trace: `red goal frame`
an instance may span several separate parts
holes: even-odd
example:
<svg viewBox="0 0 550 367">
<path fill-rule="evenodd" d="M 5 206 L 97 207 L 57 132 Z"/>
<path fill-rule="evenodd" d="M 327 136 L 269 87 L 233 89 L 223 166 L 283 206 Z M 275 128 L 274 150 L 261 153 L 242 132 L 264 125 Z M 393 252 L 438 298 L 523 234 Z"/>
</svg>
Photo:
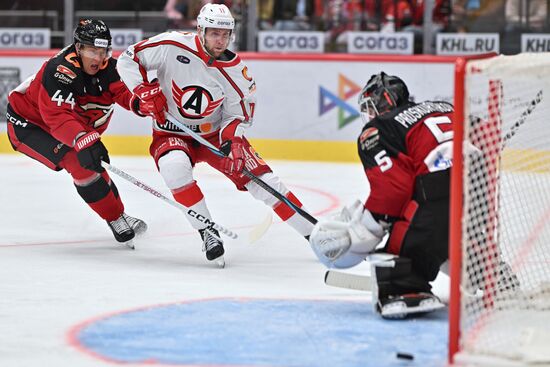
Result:
<svg viewBox="0 0 550 367">
<path fill-rule="evenodd" d="M 450 283 L 449 306 L 449 343 L 448 358 L 449 364 L 453 363 L 454 355 L 459 351 L 461 298 L 460 287 L 462 264 L 462 248 L 461 244 L 462 238 L 463 194 L 463 152 L 464 126 L 465 115 L 464 114 L 466 93 L 465 88 L 465 79 L 468 61 L 493 57 L 495 53 L 458 58 L 455 62 L 454 96 L 453 129 L 454 133 L 453 138 L 453 165 L 451 171 L 450 198 L 449 250 L 449 269 Z"/>
</svg>

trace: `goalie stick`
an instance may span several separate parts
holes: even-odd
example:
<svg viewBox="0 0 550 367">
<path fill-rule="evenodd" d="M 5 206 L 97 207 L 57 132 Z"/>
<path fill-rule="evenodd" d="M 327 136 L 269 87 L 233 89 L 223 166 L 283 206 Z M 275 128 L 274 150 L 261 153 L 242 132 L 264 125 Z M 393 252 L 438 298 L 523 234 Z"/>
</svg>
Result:
<svg viewBox="0 0 550 367">
<path fill-rule="evenodd" d="M 233 239 L 238 238 L 237 234 L 226 228 L 205 218 L 194 211 L 177 202 L 170 199 L 151 187 L 140 181 L 136 178 L 125 172 L 105 162 L 102 162 L 102 166 L 106 169 L 140 188 L 156 197 L 177 208 L 184 212 L 187 215 L 195 220 L 208 225 L 212 224 L 213 228 Z"/>
<path fill-rule="evenodd" d="M 364 291 L 372 291 L 372 278 L 367 275 L 363 275 L 347 273 L 337 271 L 333 270 L 326 270 L 324 281 L 326 285 L 342 288 Z"/>
<path fill-rule="evenodd" d="M 242 173 L 262 188 L 295 211 L 297 213 L 314 225 L 318 222 L 317 219 L 304 210 L 293 203 L 281 193 L 269 185 L 261 179 L 245 168 L 244 167 Z M 226 157 L 226 155 L 208 141 L 193 131 L 184 124 L 172 117 L 167 112 L 166 117 L 168 121 L 189 135 L 197 141 L 207 147 L 213 153 L 221 157 Z"/>
</svg>

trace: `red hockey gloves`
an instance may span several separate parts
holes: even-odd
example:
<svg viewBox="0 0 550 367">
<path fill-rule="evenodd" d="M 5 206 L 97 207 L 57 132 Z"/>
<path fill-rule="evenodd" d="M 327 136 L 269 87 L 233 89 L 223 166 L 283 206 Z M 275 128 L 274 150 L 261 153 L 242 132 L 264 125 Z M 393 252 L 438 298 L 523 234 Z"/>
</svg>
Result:
<svg viewBox="0 0 550 367">
<path fill-rule="evenodd" d="M 104 169 L 101 165 L 101 160 L 110 163 L 107 149 L 100 140 L 100 134 L 95 131 L 86 134 L 78 138 L 75 143 L 74 148 L 77 152 L 77 157 L 81 166 L 87 169 L 103 173 Z"/>
<path fill-rule="evenodd" d="M 150 115 L 157 121 L 161 123 L 165 123 L 165 111 L 168 111 L 167 101 L 158 82 L 154 81 L 153 83 L 143 83 L 139 85 L 133 90 L 134 94 L 139 100 L 138 114 L 145 116 Z"/>
<path fill-rule="evenodd" d="M 222 143 L 221 151 L 228 156 L 224 158 L 223 157 L 222 162 L 221 169 L 224 173 L 228 174 L 241 173 L 244 167 L 245 159 L 244 146 L 242 137 L 233 137 L 233 138 Z"/>
</svg>

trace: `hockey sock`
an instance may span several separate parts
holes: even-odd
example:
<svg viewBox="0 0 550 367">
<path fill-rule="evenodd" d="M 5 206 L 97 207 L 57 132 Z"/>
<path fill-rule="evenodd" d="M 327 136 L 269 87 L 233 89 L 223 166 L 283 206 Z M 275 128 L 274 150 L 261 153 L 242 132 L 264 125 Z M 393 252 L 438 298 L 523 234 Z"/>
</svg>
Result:
<svg viewBox="0 0 550 367">
<path fill-rule="evenodd" d="M 188 208 L 194 211 L 198 214 L 211 221 L 212 219 L 209 211 L 206 205 L 206 202 L 203 194 L 196 181 L 192 181 L 191 183 L 178 189 L 172 191 L 173 196 L 176 201 Z M 206 227 L 203 223 L 193 220 L 189 220 L 190 224 L 196 229 L 202 229 Z"/>
<path fill-rule="evenodd" d="M 118 192 L 106 173 L 104 173 L 94 181 L 85 186 L 75 185 L 77 192 L 90 207 L 103 219 L 109 221 L 114 221 L 123 213 L 124 207 L 119 197 L 115 192 L 118 194 Z"/>
<path fill-rule="evenodd" d="M 293 209 L 286 204 L 282 202 L 277 202 L 273 207 L 274 212 L 278 215 L 281 219 L 292 227 L 303 236 L 306 237 L 310 235 L 313 229 L 313 224 L 300 215 L 296 213 Z M 289 191 L 285 196 L 294 204 L 302 209 L 302 204 L 296 197 L 293 193 Z"/>
</svg>

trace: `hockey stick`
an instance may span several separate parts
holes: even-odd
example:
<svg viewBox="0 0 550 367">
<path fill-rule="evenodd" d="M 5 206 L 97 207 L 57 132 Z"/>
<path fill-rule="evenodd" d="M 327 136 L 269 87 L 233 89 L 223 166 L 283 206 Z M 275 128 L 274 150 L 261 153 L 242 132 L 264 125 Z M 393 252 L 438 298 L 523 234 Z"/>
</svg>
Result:
<svg viewBox="0 0 550 367">
<path fill-rule="evenodd" d="M 318 220 L 304 210 L 293 203 L 287 198 L 258 177 L 245 168 L 244 167 L 242 173 L 262 188 L 282 202 L 294 210 L 294 211 L 313 224 L 317 224 Z M 226 157 L 226 155 L 208 141 L 193 131 L 188 127 L 168 114 L 166 116 L 169 122 L 173 124 L 209 149 L 213 153 L 221 157 Z"/>
<path fill-rule="evenodd" d="M 505 148 L 506 143 L 516 134 L 520 126 L 524 124 L 527 118 L 534 110 L 542 100 L 543 91 L 541 89 L 536 95 L 534 99 L 530 102 L 526 110 L 521 114 L 519 119 L 512 126 L 506 134 L 504 135 L 501 150 Z"/>
<path fill-rule="evenodd" d="M 136 178 L 125 172 L 105 162 L 102 162 L 102 166 L 109 171 L 124 179 L 165 202 L 181 210 L 187 215 L 197 221 L 207 225 L 211 224 L 213 228 L 233 239 L 238 238 L 237 234 L 226 228 L 218 224 L 213 222 L 191 209 L 189 209 L 177 202 L 170 199 L 151 187 L 140 181 Z"/>
<path fill-rule="evenodd" d="M 370 276 L 347 273 L 337 271 L 333 270 L 326 270 L 324 281 L 326 285 L 342 288 L 364 291 L 372 291 L 372 280 Z"/>
</svg>

